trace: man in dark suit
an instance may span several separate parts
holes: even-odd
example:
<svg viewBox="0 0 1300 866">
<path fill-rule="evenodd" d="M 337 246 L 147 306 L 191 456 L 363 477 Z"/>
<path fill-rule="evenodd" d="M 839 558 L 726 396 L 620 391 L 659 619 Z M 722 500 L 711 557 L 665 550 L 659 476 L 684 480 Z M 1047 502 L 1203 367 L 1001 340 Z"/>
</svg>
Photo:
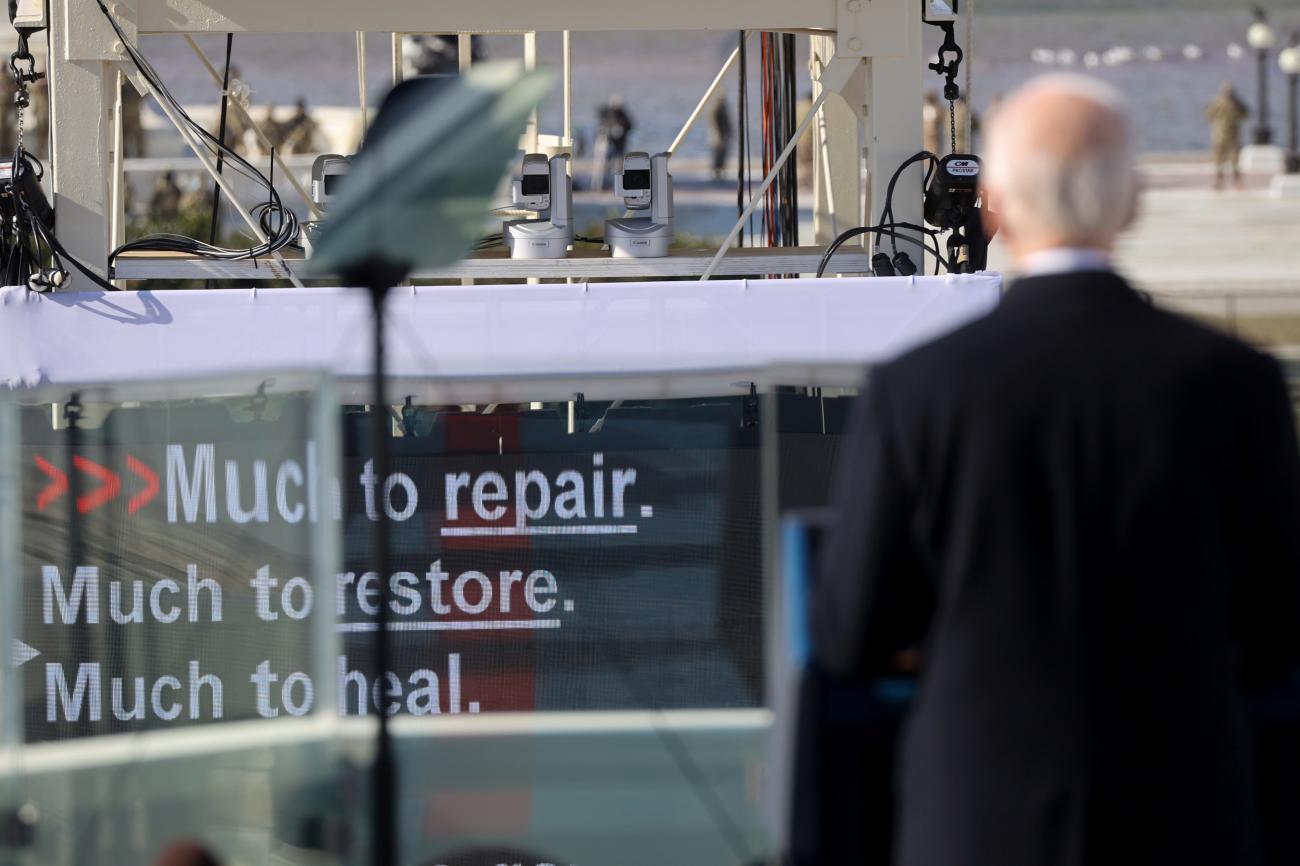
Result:
<svg viewBox="0 0 1300 866">
<path fill-rule="evenodd" d="M 842 461 L 835 500 L 839 520 L 824 546 L 813 613 L 817 656 L 832 670 L 866 678 L 883 671 L 900 649 L 919 646 L 922 674 L 900 753 L 895 860 L 906 866 L 1064 866 L 1125 863 L 1222 866 L 1263 862 L 1242 684 L 1285 674 L 1300 655 L 1300 465 L 1291 406 L 1279 367 L 1272 359 L 1220 333 L 1154 308 L 1108 267 L 1109 249 L 1135 213 L 1137 190 L 1130 126 L 1117 93 L 1083 77 L 1053 77 L 1032 83 L 1002 106 L 991 130 L 984 191 L 1001 212 L 1001 232 L 1022 274 L 991 315 L 871 372 Z"/>
</svg>

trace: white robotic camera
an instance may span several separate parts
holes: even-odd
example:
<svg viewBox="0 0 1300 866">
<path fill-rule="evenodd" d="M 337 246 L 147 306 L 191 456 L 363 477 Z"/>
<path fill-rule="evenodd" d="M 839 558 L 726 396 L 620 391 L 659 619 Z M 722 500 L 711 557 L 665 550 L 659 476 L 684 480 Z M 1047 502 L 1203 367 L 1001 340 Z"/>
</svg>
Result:
<svg viewBox="0 0 1300 866">
<path fill-rule="evenodd" d="M 526 154 L 523 160 L 521 180 L 514 182 L 513 202 L 527 210 L 540 212 L 549 210 L 551 206 L 550 160 L 543 154 Z"/>
<path fill-rule="evenodd" d="M 341 184 L 349 169 L 351 158 L 340 154 L 321 154 L 314 160 L 311 171 L 311 199 L 317 210 L 322 213 L 326 212 L 330 204 L 338 197 Z M 321 223 L 317 221 L 303 222 L 301 227 L 300 240 L 308 257 L 312 254 L 314 244 L 320 232 Z"/>
<path fill-rule="evenodd" d="M 311 173 L 312 184 L 311 189 L 312 199 L 318 210 L 325 212 L 330 204 L 338 196 L 341 183 L 347 174 L 351 158 L 337 154 L 320 154 L 313 162 Z"/>
<path fill-rule="evenodd" d="M 650 210 L 650 216 L 613 219 L 606 221 L 605 238 L 613 257 L 666 257 L 675 234 L 672 179 L 668 171 L 669 153 L 660 153 L 652 157 L 643 152 L 631 152 L 624 157 L 622 172 L 615 174 L 615 191 L 631 210 Z"/>
<path fill-rule="evenodd" d="M 652 201 L 652 161 L 648 154 L 641 152 L 631 152 L 624 157 L 622 171 L 616 174 L 614 178 L 615 194 L 624 198 L 625 204 L 629 209 L 638 210 L 648 208 Z"/>
<path fill-rule="evenodd" d="M 572 214 L 572 183 L 568 171 L 570 154 L 561 154 L 549 159 L 543 154 L 526 154 L 523 160 L 521 178 L 513 184 L 513 203 L 527 210 L 539 212 L 539 218 L 506 221 L 503 225 L 503 238 L 513 258 L 553 259 L 566 257 L 574 237 Z"/>
</svg>

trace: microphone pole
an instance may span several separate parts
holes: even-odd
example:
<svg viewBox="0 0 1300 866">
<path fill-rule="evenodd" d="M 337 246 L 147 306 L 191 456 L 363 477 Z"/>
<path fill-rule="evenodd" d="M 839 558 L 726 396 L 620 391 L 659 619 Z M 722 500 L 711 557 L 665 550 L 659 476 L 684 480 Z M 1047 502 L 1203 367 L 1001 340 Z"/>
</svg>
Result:
<svg viewBox="0 0 1300 866">
<path fill-rule="evenodd" d="M 372 683 L 383 682 L 390 668 L 391 644 L 389 629 L 389 590 L 391 529 L 383 490 L 391 471 L 391 426 L 386 395 L 386 358 L 385 309 L 389 288 L 405 279 L 410 269 L 382 258 L 373 258 L 344 273 L 347 283 L 367 288 L 371 299 L 373 360 L 371 408 L 373 425 L 370 451 L 375 476 L 378 480 L 379 495 L 372 535 L 374 566 L 380 577 L 375 639 L 372 648 Z M 398 862 L 397 815 L 397 771 L 393 753 L 389 716 L 385 705 L 378 708 L 378 725 L 375 756 L 371 769 L 371 866 L 395 866 Z"/>
</svg>

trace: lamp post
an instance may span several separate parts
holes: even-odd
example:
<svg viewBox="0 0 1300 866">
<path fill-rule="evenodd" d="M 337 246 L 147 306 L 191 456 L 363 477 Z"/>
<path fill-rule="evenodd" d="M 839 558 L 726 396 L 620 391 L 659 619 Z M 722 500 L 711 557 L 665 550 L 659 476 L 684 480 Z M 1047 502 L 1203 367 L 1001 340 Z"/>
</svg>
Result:
<svg viewBox="0 0 1300 866">
<path fill-rule="evenodd" d="M 1256 52 L 1258 67 L 1258 101 L 1257 122 L 1253 135 L 1254 145 L 1268 145 L 1272 143 L 1273 134 L 1268 117 L 1268 56 L 1275 42 L 1275 35 L 1262 9 L 1256 9 L 1256 20 L 1250 27 L 1247 34 L 1247 42 Z"/>
<path fill-rule="evenodd" d="M 1287 78 L 1288 86 L 1288 146 L 1285 158 L 1285 170 L 1287 174 L 1300 174 L 1300 119 L 1298 115 L 1300 111 L 1300 30 L 1296 30 L 1291 35 L 1289 46 L 1279 53 L 1279 65 Z"/>
</svg>

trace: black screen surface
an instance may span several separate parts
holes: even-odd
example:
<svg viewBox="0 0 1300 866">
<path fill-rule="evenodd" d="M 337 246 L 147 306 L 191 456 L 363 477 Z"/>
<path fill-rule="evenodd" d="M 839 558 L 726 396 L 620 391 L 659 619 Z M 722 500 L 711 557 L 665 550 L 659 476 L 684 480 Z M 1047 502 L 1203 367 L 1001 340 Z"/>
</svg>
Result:
<svg viewBox="0 0 1300 866">
<path fill-rule="evenodd" d="M 303 411 L 289 406 L 276 422 L 236 422 L 223 404 L 116 410 L 100 429 L 47 431 L 23 440 L 23 675 L 27 741 L 301 715 L 321 709 L 319 696 L 333 691 L 341 713 L 470 714 L 505 712 L 753 708 L 762 703 L 763 550 L 758 409 L 735 397 L 611 406 L 569 426 L 558 409 L 486 414 L 424 410 L 410 435 L 394 438 L 392 476 L 376 479 L 369 456 L 368 414 L 342 413 L 343 453 L 336 470 L 325 463 Z M 833 402 L 784 395 L 780 403 L 782 508 L 823 505 L 836 443 Z M 382 683 L 375 680 L 373 646 L 381 588 L 387 589 L 392 650 Z M 393 520 L 390 572 L 378 575 L 370 541 L 379 507 Z M 323 531 L 340 540 L 342 559 L 324 575 L 313 577 L 314 550 Z M 322 645 L 313 612 L 327 615 L 332 644 Z"/>
<path fill-rule="evenodd" d="M 625 170 L 623 173 L 623 186 L 625 190 L 630 191 L 649 190 L 651 185 L 650 180 L 650 171 L 647 169 L 638 169 L 636 170 Z"/>
<path fill-rule="evenodd" d="M 527 196 L 541 195 L 545 195 L 549 193 L 549 176 L 541 174 L 524 174 L 522 178 L 522 193 Z"/>
</svg>

